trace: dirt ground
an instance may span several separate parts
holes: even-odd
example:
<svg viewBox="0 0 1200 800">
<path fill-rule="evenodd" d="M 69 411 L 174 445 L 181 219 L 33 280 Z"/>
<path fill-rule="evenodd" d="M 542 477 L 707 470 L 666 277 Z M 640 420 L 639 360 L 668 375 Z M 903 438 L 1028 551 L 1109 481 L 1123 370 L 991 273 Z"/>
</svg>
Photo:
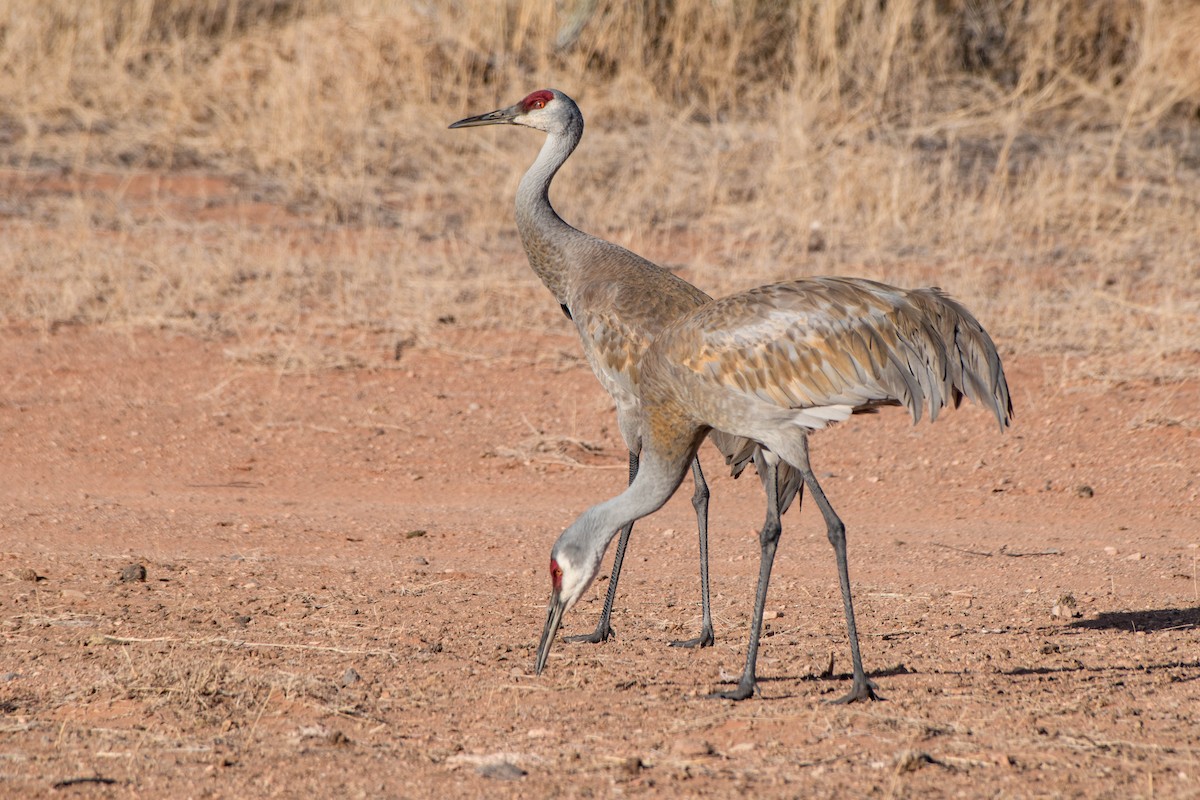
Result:
<svg viewBox="0 0 1200 800">
<path fill-rule="evenodd" d="M 814 436 L 814 465 L 849 528 L 851 568 L 866 665 L 886 700 L 847 707 L 825 703 L 848 689 L 848 654 L 834 564 L 819 513 L 790 510 L 772 584 L 759 668 L 761 696 L 739 704 L 704 697 L 740 674 L 757 571 L 762 495 L 755 478 L 731 481 L 711 447 L 702 451 L 710 482 L 715 647 L 693 652 L 666 646 L 698 630 L 699 598 L 690 486 L 635 530 L 614 616 L 617 638 L 599 646 L 557 643 L 542 677 L 531 673 L 549 587 L 546 562 L 554 538 L 581 510 L 623 488 L 626 466 L 610 403 L 586 367 L 567 321 L 546 334 L 440 325 L 418 341 L 361 330 L 303 342 L 351 368 L 296 371 L 287 337 L 260 343 L 151 330 L 6 324 L 0 343 L 0 797 L 505 796 L 1120 797 L 1200 797 L 1200 435 L 1197 382 L 1100 384 L 1074 378 L 1060 357 L 1004 352 L 1017 421 L 1004 435 L 984 411 L 969 407 L 915 427 L 895 409 Z M 600 580 L 565 621 L 565 635 L 592 630 L 607 584 Z"/>
<path fill-rule="evenodd" d="M 544 564 L 554 538 L 582 509 L 622 488 L 625 462 L 611 412 L 565 325 L 547 336 L 446 329 L 400 354 L 384 337 L 354 339 L 365 367 L 294 375 L 237 361 L 222 343 L 169 333 L 118 333 L 68 326 L 51 333 L 9 326 L 0 338 L 0 795 L 30 797 L 459 796 L 1150 797 L 1200 797 L 1200 477 L 1199 385 L 1067 385 L 1054 358 L 1007 357 L 1017 423 L 1006 435 L 977 407 L 914 427 L 898 410 L 860 419 L 814 437 L 814 464 L 849 528 L 851 568 L 866 664 L 886 701 L 845 707 L 824 702 L 848 689 L 848 654 L 831 550 L 814 509 L 790 510 L 774 573 L 760 663 L 761 696 L 738 704 L 703 697 L 741 670 L 757 565 L 761 493 L 755 478 L 731 481 L 711 446 L 702 451 L 712 489 L 712 568 L 717 646 L 694 652 L 667 647 L 668 640 L 693 635 L 700 620 L 694 518 L 685 489 L 635 530 L 614 616 L 617 638 L 602 645 L 557 644 L 542 677 L 531 671 L 549 586 Z M 599 581 L 564 623 L 566 635 L 592 629 L 607 584 Z"/>
</svg>

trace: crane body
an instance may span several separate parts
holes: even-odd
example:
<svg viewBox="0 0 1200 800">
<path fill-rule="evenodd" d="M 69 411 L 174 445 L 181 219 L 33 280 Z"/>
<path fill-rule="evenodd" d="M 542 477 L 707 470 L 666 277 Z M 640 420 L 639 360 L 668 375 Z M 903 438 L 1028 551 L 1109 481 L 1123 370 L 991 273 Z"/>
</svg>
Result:
<svg viewBox="0 0 1200 800">
<path fill-rule="evenodd" d="M 703 438 L 714 429 L 759 444 L 768 514 L 760 533 L 760 570 L 745 667 L 737 688 L 715 695 L 740 701 L 756 691 L 756 659 L 768 584 L 781 529 L 777 469 L 787 466 L 802 478 L 822 513 L 835 554 L 851 652 L 853 684 L 843 703 L 877 697 L 862 665 L 848 572 L 845 529 L 812 471 L 808 443 L 810 433 L 852 416 L 890 405 L 903 405 L 917 422 L 926 412 L 932 422 L 947 405 L 957 407 L 964 396 L 992 411 L 1003 430 L 1011 423 L 1012 405 L 1000 358 L 990 337 L 965 308 L 936 289 L 905 290 L 872 281 L 850 278 L 812 278 L 760 287 L 704 305 L 672 323 L 647 348 L 640 365 L 642 451 L 640 471 L 625 492 L 584 512 L 559 538 L 550 555 L 551 595 L 535 668 L 541 673 L 563 616 L 587 588 L 616 529 L 657 510 L 674 493 Z"/>
</svg>

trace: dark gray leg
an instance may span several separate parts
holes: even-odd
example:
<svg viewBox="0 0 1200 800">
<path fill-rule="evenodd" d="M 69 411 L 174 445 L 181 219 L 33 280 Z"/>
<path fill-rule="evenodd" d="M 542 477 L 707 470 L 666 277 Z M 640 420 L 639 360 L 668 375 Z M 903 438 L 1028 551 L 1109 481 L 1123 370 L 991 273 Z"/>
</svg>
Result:
<svg viewBox="0 0 1200 800">
<path fill-rule="evenodd" d="M 692 463 L 692 469 L 695 486 L 695 492 L 692 498 L 692 503 L 696 511 L 699 535 L 700 571 L 702 599 L 702 626 L 699 636 L 688 640 L 672 641 L 670 646 L 681 647 L 701 647 L 712 646 L 715 640 L 713 632 L 710 603 L 707 532 L 709 491 L 701 470 L 699 459 L 695 458 Z"/>
<path fill-rule="evenodd" d="M 883 699 L 876 694 L 874 684 L 867 678 L 862 664 L 851 595 L 844 524 L 837 515 L 824 494 L 811 469 L 808 459 L 807 440 L 804 446 L 804 462 L 801 466 L 801 473 L 826 522 L 828 538 L 834 549 L 835 553 L 852 657 L 853 682 L 851 690 L 833 703 L 848 703 L 863 700 Z"/>
<path fill-rule="evenodd" d="M 756 662 L 768 584 L 781 529 L 779 510 L 779 497 L 776 465 L 772 462 L 767 464 L 764 480 L 767 497 L 767 508 L 766 519 L 760 534 L 761 558 L 754 613 L 744 670 L 737 687 L 732 691 L 712 693 L 709 697 L 725 699 L 742 700 L 753 696 L 756 690 Z"/>
<path fill-rule="evenodd" d="M 634 523 L 631 522 L 621 530 L 614 558 L 613 568 L 602 612 L 596 628 L 593 633 L 564 637 L 565 642 L 603 643 L 615 633 L 610 625 L 610 619 L 625 551 Z M 632 483 L 638 472 L 639 459 L 637 453 L 629 452 L 629 483 Z"/>
</svg>

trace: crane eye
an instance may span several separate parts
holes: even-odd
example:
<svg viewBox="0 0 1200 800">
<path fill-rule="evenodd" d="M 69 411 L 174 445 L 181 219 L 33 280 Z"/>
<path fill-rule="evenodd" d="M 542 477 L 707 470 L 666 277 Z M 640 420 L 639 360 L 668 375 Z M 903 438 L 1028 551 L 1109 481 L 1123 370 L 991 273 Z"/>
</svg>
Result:
<svg viewBox="0 0 1200 800">
<path fill-rule="evenodd" d="M 533 108 L 540 109 L 545 107 L 545 102 L 542 100 L 536 100 L 533 104 Z"/>
</svg>

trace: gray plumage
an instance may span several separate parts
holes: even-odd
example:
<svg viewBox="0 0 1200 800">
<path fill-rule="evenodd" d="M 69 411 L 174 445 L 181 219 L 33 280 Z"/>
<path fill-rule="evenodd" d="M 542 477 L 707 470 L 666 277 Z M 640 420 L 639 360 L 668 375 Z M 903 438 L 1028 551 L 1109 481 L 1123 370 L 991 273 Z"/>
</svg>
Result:
<svg viewBox="0 0 1200 800">
<path fill-rule="evenodd" d="M 824 516 L 837 561 L 853 666 L 853 686 L 842 702 L 876 697 L 862 666 L 848 576 L 844 527 L 813 474 L 808 453 L 808 434 L 833 422 L 886 405 L 903 405 L 917 422 L 925 413 L 933 421 L 946 406 L 957 406 L 964 396 L 992 411 L 1003 431 L 1012 419 L 1011 399 L 999 356 L 990 337 L 966 309 L 937 289 L 904 290 L 872 281 L 846 278 L 811 278 L 761 287 L 701 306 L 663 329 L 641 359 L 642 466 L 634 482 L 619 496 L 589 509 L 560 536 L 551 553 L 552 593 L 536 666 L 540 673 L 563 615 L 587 588 L 616 529 L 660 508 L 677 488 L 703 437 L 713 428 L 762 445 L 768 508 L 760 539 L 762 558 L 746 666 L 737 688 L 717 696 L 741 700 L 755 693 L 758 640 L 771 568 L 780 532 L 778 494 L 773 490 L 776 460 L 792 466 L 808 487 Z"/>
</svg>

